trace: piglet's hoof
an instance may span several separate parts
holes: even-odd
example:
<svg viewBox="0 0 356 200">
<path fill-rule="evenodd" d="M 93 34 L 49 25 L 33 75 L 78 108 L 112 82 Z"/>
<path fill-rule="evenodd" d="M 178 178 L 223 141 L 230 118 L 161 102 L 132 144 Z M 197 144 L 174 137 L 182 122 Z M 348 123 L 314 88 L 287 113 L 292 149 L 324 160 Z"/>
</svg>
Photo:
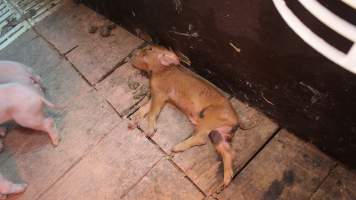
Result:
<svg viewBox="0 0 356 200">
<path fill-rule="evenodd" d="M 128 129 L 131 130 L 132 130 L 138 127 L 138 122 L 136 121 L 132 121 L 134 122 L 129 122 L 128 125 Z"/>
<path fill-rule="evenodd" d="M 61 140 L 61 138 L 59 135 L 57 136 L 56 137 L 52 139 L 52 143 L 54 147 L 57 147 L 59 144 Z"/>
<path fill-rule="evenodd" d="M 227 187 L 230 183 L 233 177 L 233 171 L 231 170 L 224 170 L 224 187 Z"/>
<path fill-rule="evenodd" d="M 150 138 L 154 135 L 155 131 L 154 129 L 150 130 L 145 131 L 145 136 Z"/>
</svg>

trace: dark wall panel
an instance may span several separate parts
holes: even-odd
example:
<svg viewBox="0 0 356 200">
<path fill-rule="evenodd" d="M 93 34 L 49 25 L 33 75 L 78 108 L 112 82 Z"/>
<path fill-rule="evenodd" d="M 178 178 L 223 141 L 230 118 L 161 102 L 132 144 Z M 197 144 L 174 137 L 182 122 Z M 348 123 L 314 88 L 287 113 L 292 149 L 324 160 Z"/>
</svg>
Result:
<svg viewBox="0 0 356 200">
<path fill-rule="evenodd" d="M 87 5 L 110 18 L 135 34 L 144 32 L 151 36 L 155 42 L 171 47 L 189 57 L 192 62 L 191 68 L 195 71 L 230 93 L 262 110 L 283 126 L 294 132 L 303 139 L 315 144 L 321 149 L 338 159 L 352 166 L 356 166 L 356 117 L 356 76 L 348 72 L 322 56 L 310 47 L 293 32 L 282 19 L 270 0 L 204 0 L 133 0 L 127 1 L 121 0 L 83 0 Z M 287 1 L 290 8 L 314 31 L 327 39 L 342 51 L 347 52 L 352 43 L 333 32 L 318 21 L 311 15 L 296 1 Z M 331 9 L 336 9 L 336 13 L 343 13 L 351 23 L 355 22 L 356 12 L 347 6 L 329 1 L 323 1 L 325 5 Z M 240 52 L 236 51 L 232 46 L 239 48 Z"/>
</svg>

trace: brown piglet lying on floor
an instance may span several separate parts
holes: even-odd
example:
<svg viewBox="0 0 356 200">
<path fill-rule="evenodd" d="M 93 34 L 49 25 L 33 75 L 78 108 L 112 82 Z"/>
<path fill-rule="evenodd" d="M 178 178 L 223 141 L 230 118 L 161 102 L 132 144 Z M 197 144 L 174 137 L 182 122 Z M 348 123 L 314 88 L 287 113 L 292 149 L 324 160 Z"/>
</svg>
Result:
<svg viewBox="0 0 356 200">
<path fill-rule="evenodd" d="M 186 115 L 195 126 L 195 130 L 191 137 L 174 146 L 173 152 L 181 152 L 194 146 L 206 144 L 208 137 L 212 141 L 217 151 L 223 160 L 224 170 L 224 185 L 227 186 L 230 182 L 233 176 L 233 164 L 234 152 L 230 144 L 234 133 L 240 124 L 238 116 L 227 98 L 225 97 L 215 88 L 199 78 L 193 75 L 182 67 L 176 54 L 162 47 L 156 46 L 148 46 L 133 52 L 131 59 L 131 64 L 138 69 L 146 71 L 150 74 L 150 79 L 151 97 L 150 101 L 139 110 L 134 118 L 137 120 L 148 114 L 148 131 L 146 131 L 146 136 L 151 137 L 155 131 L 156 127 L 156 120 L 161 110 L 166 102 L 172 103 Z"/>
<path fill-rule="evenodd" d="M 14 183 L 5 178 L 1 173 L 0 175 L 0 199 L 6 199 L 7 195 L 11 194 L 15 194 L 19 193 L 24 192 L 27 187 L 27 184 L 25 183 Z"/>
</svg>

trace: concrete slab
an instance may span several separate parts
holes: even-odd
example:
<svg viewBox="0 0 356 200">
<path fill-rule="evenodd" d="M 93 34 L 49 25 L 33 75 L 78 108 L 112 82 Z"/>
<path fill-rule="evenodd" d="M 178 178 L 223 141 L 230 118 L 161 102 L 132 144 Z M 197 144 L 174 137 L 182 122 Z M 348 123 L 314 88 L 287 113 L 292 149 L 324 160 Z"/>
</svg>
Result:
<svg viewBox="0 0 356 200">
<path fill-rule="evenodd" d="M 51 102 L 64 106 L 71 103 L 75 103 L 80 102 L 80 98 L 84 95 L 90 90 L 92 89 L 84 80 L 74 69 L 72 65 L 66 59 L 62 59 L 60 63 L 56 66 L 51 67 L 43 66 L 34 69 L 34 71 L 42 77 L 43 85 L 47 88 L 45 95 Z"/>
<path fill-rule="evenodd" d="M 132 131 L 127 131 L 127 121 L 125 121 L 117 127 L 105 138 L 86 156 L 82 160 L 45 194 L 39 199 L 54 199 L 58 200 L 71 199 L 117 199 L 142 179 L 163 156 L 159 149 L 147 140 L 137 129 Z"/>
<path fill-rule="evenodd" d="M 127 195 L 122 198 L 124 200 L 141 200 L 145 199 L 158 200 L 166 200 L 170 199 L 175 200 L 202 200 L 204 196 L 189 180 L 184 177 L 185 175 L 173 166 L 167 159 L 163 159 L 144 177 L 142 179 Z"/>
<path fill-rule="evenodd" d="M 248 165 L 242 172 L 237 175 L 229 187 L 216 197 L 225 200 L 232 199 L 236 200 L 243 199 L 305 199 L 309 199 L 313 193 L 322 182 L 327 175 L 329 171 L 335 164 L 335 162 L 312 146 L 303 142 L 285 130 L 281 130 L 273 139 Z"/>
<path fill-rule="evenodd" d="M 117 69 L 109 76 L 104 80 L 96 86 L 101 95 L 103 95 L 120 114 L 121 116 L 125 116 L 134 111 L 134 106 L 144 98 L 149 90 L 148 79 L 141 74 L 140 71 L 132 67 L 129 63 L 125 63 Z"/>
<path fill-rule="evenodd" d="M 64 0 L 61 7 L 56 11 L 35 26 L 36 31 L 37 31 L 51 43 L 56 47 L 61 54 L 65 53 L 77 46 L 82 37 L 85 36 L 83 33 L 87 33 L 88 28 L 86 24 L 82 24 L 84 20 L 88 23 L 92 20 L 89 16 L 91 13 L 89 9 L 85 9 L 84 5 L 79 5 L 75 4 L 72 0 Z M 82 12 L 79 18 L 78 16 L 78 8 Z"/>
<path fill-rule="evenodd" d="M 77 48 L 70 52 L 67 57 L 87 79 L 90 83 L 94 84 L 101 80 L 101 79 L 120 63 L 124 58 L 128 56 L 131 51 L 141 45 L 142 41 L 128 33 L 127 31 L 119 27 L 113 30 L 114 35 L 103 39 L 100 35 L 93 35 L 96 37 L 90 39 L 90 41 L 81 43 Z"/>
<path fill-rule="evenodd" d="M 348 169 L 340 165 L 336 167 L 326 179 L 320 187 L 312 197 L 311 199 L 314 200 L 334 200 L 339 199 L 348 200 L 352 200 L 356 199 L 356 174 L 355 170 Z"/>
<path fill-rule="evenodd" d="M 143 41 L 129 33 L 129 32 L 118 26 L 111 31 L 111 35 L 107 37 L 103 37 L 99 34 L 99 30 L 95 33 L 89 33 L 90 26 L 95 26 L 101 28 L 101 26 L 107 26 L 110 22 L 103 17 L 81 4 L 77 5 L 70 3 L 65 3 L 65 5 L 52 15 L 45 19 L 37 26 L 34 28 L 37 30 L 62 53 L 70 52 L 66 56 L 86 78 L 90 83 L 95 84 L 104 76 L 108 73 L 128 55 L 133 50 L 143 43 Z"/>
<path fill-rule="evenodd" d="M 48 68 L 58 65 L 61 61 L 61 57 L 56 50 L 51 47 L 48 43 L 41 38 L 33 31 L 29 30 L 15 41 L 8 46 L 4 49 L 0 51 L 0 60 L 10 60 L 19 62 L 27 65 L 35 69 L 37 68 L 50 67 Z"/>
</svg>

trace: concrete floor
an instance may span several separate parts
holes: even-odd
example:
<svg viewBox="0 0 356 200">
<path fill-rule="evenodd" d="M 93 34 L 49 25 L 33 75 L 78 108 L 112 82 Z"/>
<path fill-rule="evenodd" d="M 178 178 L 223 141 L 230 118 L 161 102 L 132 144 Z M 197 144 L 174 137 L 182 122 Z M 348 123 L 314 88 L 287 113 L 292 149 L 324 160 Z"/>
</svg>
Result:
<svg viewBox="0 0 356 200">
<path fill-rule="evenodd" d="M 129 65 L 125 60 L 129 53 L 145 42 L 117 26 L 109 37 L 103 37 L 98 33 L 88 33 L 91 25 L 99 26 L 110 23 L 106 19 L 82 5 L 77 5 L 68 0 L 62 2 L 62 7 L 22 35 L 0 52 L 0 59 L 18 61 L 32 67 L 36 73 L 41 75 L 47 90 L 46 97 L 55 103 L 68 106 L 62 110 L 48 110 L 48 114 L 54 117 L 62 138 L 60 145 L 55 148 L 51 145 L 47 135 L 15 126 L 5 138 L 5 151 L 0 154 L 0 172 L 13 181 L 25 181 L 29 183 L 27 191 L 22 194 L 12 196 L 8 199 L 48 200 L 133 199 L 171 199 L 175 200 L 220 199 L 356 199 L 356 174 L 322 153 L 311 145 L 303 142 L 259 112 L 227 94 L 238 113 L 249 123 L 258 124 L 254 128 L 245 131 L 239 130 L 232 141 L 237 154 L 234 180 L 228 188 L 222 189 L 222 169 L 221 162 L 211 144 L 193 148 L 182 153 L 171 153 L 171 147 L 191 134 L 193 128 L 185 116 L 168 104 L 162 111 L 158 121 L 158 132 L 151 138 L 146 138 L 140 129 L 128 130 L 129 116 L 141 106 L 147 93 L 148 81 L 141 73 Z M 146 128 L 143 122 L 142 129 Z"/>
</svg>

